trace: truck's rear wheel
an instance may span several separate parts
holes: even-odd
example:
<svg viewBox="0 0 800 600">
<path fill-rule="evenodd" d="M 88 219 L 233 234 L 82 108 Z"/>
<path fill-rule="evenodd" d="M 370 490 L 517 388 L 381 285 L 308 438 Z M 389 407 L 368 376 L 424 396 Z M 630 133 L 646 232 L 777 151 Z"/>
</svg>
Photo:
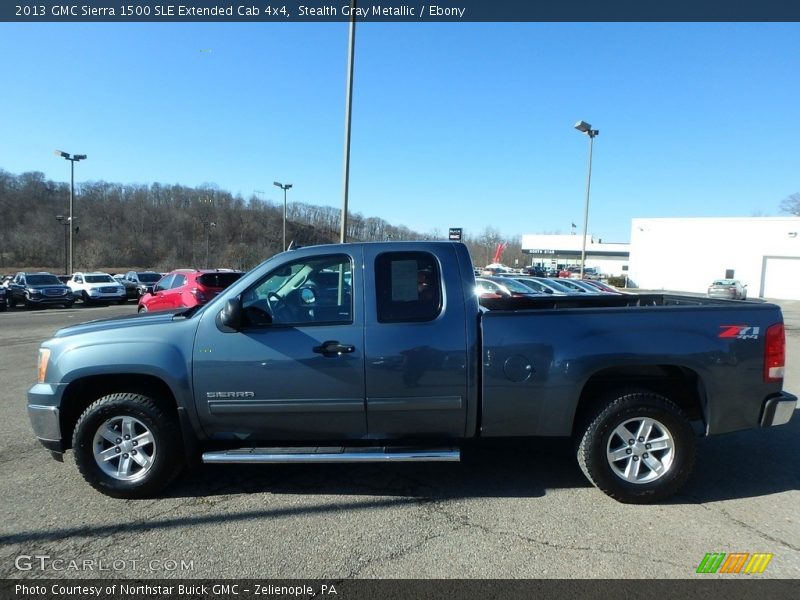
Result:
<svg viewBox="0 0 800 600">
<path fill-rule="evenodd" d="M 140 394 L 130 393 L 116 393 L 101 398 L 88 407 L 77 422 L 73 437 L 73 449 L 78 469 L 89 484 L 106 495 L 119 498 L 138 498 L 156 495 L 176 477 L 184 463 L 180 428 L 174 415 L 153 399 Z"/>
<path fill-rule="evenodd" d="M 665 397 L 650 392 L 629 392 L 612 395 L 602 409 L 591 416 L 577 433 L 578 448 L 577 453 L 579 465 L 589 480 L 597 487 L 616 500 L 627 503 L 649 503 L 659 501 L 677 492 L 689 477 L 695 461 L 695 437 L 687 416 L 677 405 Z"/>
</svg>

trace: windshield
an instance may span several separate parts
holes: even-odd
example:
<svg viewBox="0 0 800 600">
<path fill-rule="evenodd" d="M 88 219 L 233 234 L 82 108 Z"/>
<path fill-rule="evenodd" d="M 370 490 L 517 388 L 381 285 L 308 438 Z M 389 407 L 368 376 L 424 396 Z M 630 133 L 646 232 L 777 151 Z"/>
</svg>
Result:
<svg viewBox="0 0 800 600">
<path fill-rule="evenodd" d="M 109 275 L 86 275 L 84 280 L 88 283 L 118 283 Z"/>
<path fill-rule="evenodd" d="M 525 285 L 513 279 L 500 277 L 496 281 L 510 290 L 510 291 L 515 293 L 530 294 L 532 293 L 532 289 Z"/>
<path fill-rule="evenodd" d="M 33 286 L 42 285 L 62 285 L 61 281 L 57 277 L 53 275 L 47 274 L 41 275 L 30 275 L 26 277 L 26 281 L 28 285 L 35 285 Z"/>
<path fill-rule="evenodd" d="M 139 281 L 145 283 L 154 283 L 158 281 L 162 276 L 158 273 L 150 273 L 144 272 L 146 273 L 137 273 Z"/>
</svg>

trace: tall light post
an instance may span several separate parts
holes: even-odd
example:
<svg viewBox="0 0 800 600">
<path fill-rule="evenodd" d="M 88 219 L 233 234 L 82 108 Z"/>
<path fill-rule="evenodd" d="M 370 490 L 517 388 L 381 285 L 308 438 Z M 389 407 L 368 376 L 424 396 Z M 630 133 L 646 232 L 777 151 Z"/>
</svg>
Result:
<svg viewBox="0 0 800 600">
<path fill-rule="evenodd" d="M 583 121 L 579 121 L 574 125 L 575 129 L 589 137 L 589 148 L 588 169 L 586 194 L 584 214 L 582 247 L 580 271 L 580 278 L 583 279 L 585 267 L 586 247 L 586 240 L 588 229 L 589 206 L 592 164 L 593 139 L 599 134 L 599 130 L 592 129 L 591 125 Z"/>
<path fill-rule="evenodd" d="M 340 231 L 340 243 L 345 243 L 347 239 L 347 223 L 349 188 L 350 154 L 351 130 L 352 103 L 353 83 L 355 38 L 356 10 L 357 0 L 350 0 L 350 13 L 347 72 L 346 89 L 345 124 L 343 179 L 343 198 Z"/>
<path fill-rule="evenodd" d="M 68 217 L 66 218 L 62 215 L 57 215 L 56 218 L 64 227 L 64 251 L 65 271 L 65 275 L 69 275 L 68 268 L 68 230 L 70 226 L 70 220 Z"/>
<path fill-rule="evenodd" d="M 68 269 L 66 275 L 71 275 L 73 268 L 74 234 L 74 229 L 73 225 L 75 221 L 73 208 L 74 204 L 74 168 L 75 162 L 86 159 L 88 155 L 73 155 L 59 150 L 55 150 L 55 154 L 71 162 L 71 180 L 70 189 L 69 212 L 70 233 L 69 238 Z"/>
<path fill-rule="evenodd" d="M 292 188 L 292 184 L 282 184 L 279 182 L 275 181 L 274 185 L 282 189 L 284 193 L 283 225 L 283 250 L 286 251 L 286 233 L 287 211 L 287 190 Z"/>
<path fill-rule="evenodd" d="M 209 267 L 209 252 L 210 242 L 209 244 L 210 236 L 210 230 L 216 227 L 216 223 L 209 221 L 202 221 L 205 230 L 206 242 L 206 247 L 205 268 L 208 269 Z"/>
</svg>

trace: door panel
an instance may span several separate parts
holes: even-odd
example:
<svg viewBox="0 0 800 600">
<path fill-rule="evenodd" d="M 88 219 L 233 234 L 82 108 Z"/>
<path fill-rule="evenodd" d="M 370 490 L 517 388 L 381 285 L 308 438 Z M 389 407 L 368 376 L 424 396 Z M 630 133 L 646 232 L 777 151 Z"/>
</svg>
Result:
<svg viewBox="0 0 800 600">
<path fill-rule="evenodd" d="M 235 438 L 252 441 L 283 440 L 305 441 L 364 438 L 366 434 L 364 378 L 363 319 L 362 289 L 360 247 L 346 255 L 336 254 L 327 264 L 318 257 L 304 259 L 300 250 L 291 264 L 301 266 L 283 274 L 282 267 L 241 293 L 247 323 L 239 332 L 223 331 L 216 321 L 221 304 L 204 314 L 198 330 L 194 353 L 194 390 L 199 417 L 208 434 L 215 438 Z M 330 265 L 346 256 L 347 273 L 337 273 Z M 268 313 L 273 323 L 264 322 Z M 352 263 L 360 266 L 353 272 Z"/>
<path fill-rule="evenodd" d="M 377 248 L 365 246 L 365 289 L 376 295 L 365 302 L 367 307 L 365 331 L 366 355 L 365 360 L 368 434 L 372 438 L 404 438 L 434 436 L 462 437 L 465 433 L 467 409 L 467 362 L 466 317 L 459 270 L 451 267 L 445 274 L 434 255 L 409 244 L 404 252 L 379 253 Z M 455 266 L 457 262 L 454 251 L 450 265 Z"/>
</svg>

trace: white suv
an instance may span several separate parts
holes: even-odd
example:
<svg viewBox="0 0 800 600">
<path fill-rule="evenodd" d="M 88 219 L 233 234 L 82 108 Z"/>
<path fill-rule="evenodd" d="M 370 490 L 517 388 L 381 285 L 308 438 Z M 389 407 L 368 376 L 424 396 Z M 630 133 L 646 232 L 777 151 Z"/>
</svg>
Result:
<svg viewBox="0 0 800 600">
<path fill-rule="evenodd" d="M 117 302 L 121 304 L 127 302 L 127 298 L 124 286 L 112 278 L 109 274 L 100 272 L 88 273 L 75 272 L 67 284 L 76 298 L 80 298 L 85 304 L 96 302 Z"/>
</svg>

